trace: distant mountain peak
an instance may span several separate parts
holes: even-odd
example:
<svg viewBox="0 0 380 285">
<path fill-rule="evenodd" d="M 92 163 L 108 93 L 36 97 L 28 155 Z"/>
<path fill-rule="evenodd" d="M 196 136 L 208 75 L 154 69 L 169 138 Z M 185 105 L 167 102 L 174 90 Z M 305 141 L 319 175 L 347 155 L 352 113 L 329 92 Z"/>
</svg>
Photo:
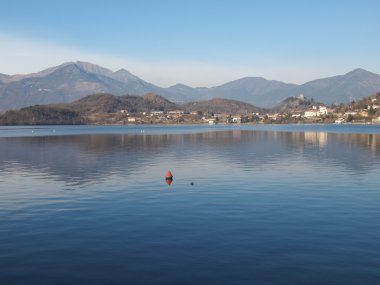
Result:
<svg viewBox="0 0 380 285">
<path fill-rule="evenodd" d="M 174 85 L 173 85 L 168 88 L 186 89 L 191 89 L 193 88 L 189 86 L 181 83 L 179 83 Z"/>
<path fill-rule="evenodd" d="M 81 69 L 87 72 L 108 76 L 112 75 L 113 72 L 110 70 L 106 68 L 102 67 L 98 65 L 87 62 L 79 61 L 75 61 L 77 62 L 73 63 Z"/>
<path fill-rule="evenodd" d="M 113 73 L 112 77 L 116 78 L 120 80 L 132 80 L 130 79 L 136 80 L 136 79 L 140 80 L 140 78 L 139 78 L 127 70 L 125 69 L 120 69 Z"/>
<path fill-rule="evenodd" d="M 179 88 L 185 87 L 189 87 L 187 85 L 180 83 L 178 83 L 169 87 L 181 87 Z"/>
<path fill-rule="evenodd" d="M 373 73 L 368 71 L 362 68 L 357 68 L 347 73 L 346 75 L 356 75 L 371 74 L 375 74 Z"/>
<path fill-rule="evenodd" d="M 361 71 L 370 72 L 362 68 L 357 68 L 352 71 L 358 71 L 363 72 Z"/>
<path fill-rule="evenodd" d="M 120 69 L 113 73 L 127 74 L 132 75 L 134 74 L 131 73 L 127 70 L 123 68 L 121 69 Z"/>
<path fill-rule="evenodd" d="M 368 72 L 368 71 L 362 68 L 357 68 L 353 70 L 352 69 L 351 73 L 354 73 L 361 72 L 359 73 L 364 72 Z"/>
</svg>

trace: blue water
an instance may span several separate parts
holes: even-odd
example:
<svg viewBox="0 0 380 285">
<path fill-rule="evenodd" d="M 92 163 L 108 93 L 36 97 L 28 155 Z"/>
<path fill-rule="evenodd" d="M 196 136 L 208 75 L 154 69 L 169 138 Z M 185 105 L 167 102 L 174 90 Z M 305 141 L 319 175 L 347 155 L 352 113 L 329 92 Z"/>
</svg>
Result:
<svg viewBox="0 0 380 285">
<path fill-rule="evenodd" d="M 184 126 L 46 127 L 0 127 L 0 284 L 296 284 L 378 284 L 380 278 L 380 128 L 376 126 L 332 125 L 288 125 L 284 126 Z M 164 175 L 170 169 L 175 177 L 170 187 L 165 182 Z"/>
</svg>

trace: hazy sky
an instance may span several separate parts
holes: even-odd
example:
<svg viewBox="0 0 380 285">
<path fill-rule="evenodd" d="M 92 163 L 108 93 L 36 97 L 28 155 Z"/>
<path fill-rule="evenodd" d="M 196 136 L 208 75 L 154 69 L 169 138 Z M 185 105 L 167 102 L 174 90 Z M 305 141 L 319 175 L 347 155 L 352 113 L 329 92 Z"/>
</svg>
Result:
<svg viewBox="0 0 380 285">
<path fill-rule="evenodd" d="M 61 1 L 43 0 L 0 0 L 0 73 L 10 74 L 34 72 L 69 61 L 88 61 L 115 70 L 123 68 L 146 80 L 163 87 L 179 83 L 195 86 L 213 86 L 246 76 L 258 76 L 293 83 L 303 83 L 312 79 L 346 73 L 355 68 L 360 67 L 380 74 L 380 1 L 376 0 L 319 0 L 279 1 L 269 0 L 256 1 L 222 0 L 164 0 L 148 1 L 144 0 L 128 1 L 65 0 Z"/>
</svg>

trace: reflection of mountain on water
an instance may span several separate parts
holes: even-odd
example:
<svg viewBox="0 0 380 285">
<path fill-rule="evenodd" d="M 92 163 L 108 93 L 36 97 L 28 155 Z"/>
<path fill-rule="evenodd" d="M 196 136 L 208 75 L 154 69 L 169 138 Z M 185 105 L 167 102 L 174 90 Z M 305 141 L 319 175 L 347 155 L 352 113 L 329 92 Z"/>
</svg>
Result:
<svg viewBox="0 0 380 285">
<path fill-rule="evenodd" d="M 167 144 L 165 136 L 105 135 L 84 135 L 82 136 L 65 136 L 14 138 L 9 138 L 0 140 L 1 155 L 0 160 L 0 169 L 6 169 L 11 161 L 11 165 L 19 164 L 23 167 L 31 170 L 47 172 L 51 175 L 70 183 L 78 183 L 101 179 L 106 177 L 111 173 L 122 171 L 127 174 L 134 171 L 139 165 L 143 165 L 148 158 L 160 153 L 162 149 L 165 149 Z"/>
<path fill-rule="evenodd" d="M 186 134 L 150 135 L 98 135 L 9 138 L 0 139 L 0 170 L 5 170 L 15 163 L 25 168 L 46 173 L 66 182 L 80 184 L 95 180 L 104 179 L 115 172 L 128 176 L 151 165 L 157 165 L 164 161 L 176 160 L 188 163 L 195 163 L 193 158 L 212 157 L 217 157 L 219 163 L 231 163 L 243 167 L 257 167 L 278 161 L 284 161 L 289 164 L 296 158 L 329 164 L 340 165 L 357 174 L 369 169 L 379 162 L 380 144 L 380 135 L 366 134 L 335 134 L 319 132 L 282 132 L 233 130 L 227 131 Z"/>
</svg>

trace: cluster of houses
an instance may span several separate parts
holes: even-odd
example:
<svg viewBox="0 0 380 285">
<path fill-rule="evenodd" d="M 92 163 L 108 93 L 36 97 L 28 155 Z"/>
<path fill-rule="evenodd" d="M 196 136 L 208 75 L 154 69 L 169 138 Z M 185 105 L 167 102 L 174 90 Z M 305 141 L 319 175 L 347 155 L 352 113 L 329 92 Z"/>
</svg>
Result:
<svg viewBox="0 0 380 285">
<path fill-rule="evenodd" d="M 370 104 L 363 109 L 349 109 L 345 110 L 341 108 L 332 108 L 321 105 L 314 105 L 309 109 L 301 111 L 295 111 L 291 113 L 270 113 L 264 114 L 254 113 L 234 114 L 220 113 L 222 114 L 210 113 L 205 113 L 198 111 L 186 112 L 182 110 L 165 111 L 159 110 L 153 110 L 149 112 L 134 113 L 130 114 L 125 110 L 120 111 L 124 123 L 132 124 L 143 123 L 204 123 L 212 125 L 219 123 L 223 123 L 236 124 L 253 122 L 258 123 L 274 123 L 279 122 L 283 123 L 290 122 L 320 122 L 322 119 L 324 122 L 335 123 L 357 122 L 360 123 L 380 123 L 380 117 L 376 117 L 377 110 L 380 110 L 380 105 L 378 105 L 377 99 L 373 98 Z"/>
<path fill-rule="evenodd" d="M 366 120 L 371 119 L 373 124 L 374 123 L 380 123 L 380 117 L 376 116 L 376 114 L 379 114 L 380 108 L 379 102 L 378 102 L 377 98 L 371 98 L 371 103 L 365 106 L 365 108 L 359 108 L 345 112 L 344 115 L 345 118 L 361 118 L 368 119 Z"/>
<path fill-rule="evenodd" d="M 380 110 L 380 105 L 378 105 L 377 98 L 372 98 L 370 104 L 364 106 L 364 108 L 345 108 L 348 110 L 343 109 L 339 107 L 335 108 L 330 108 L 323 105 L 315 105 L 308 109 L 301 112 L 294 112 L 290 114 L 291 118 L 296 119 L 303 119 L 307 121 L 320 121 L 323 117 L 323 119 L 328 118 L 334 122 L 338 124 L 347 122 L 368 123 L 380 123 L 380 117 L 376 116 L 378 110 Z M 282 114 L 267 115 L 275 120 L 279 117 L 285 116 Z"/>
</svg>

